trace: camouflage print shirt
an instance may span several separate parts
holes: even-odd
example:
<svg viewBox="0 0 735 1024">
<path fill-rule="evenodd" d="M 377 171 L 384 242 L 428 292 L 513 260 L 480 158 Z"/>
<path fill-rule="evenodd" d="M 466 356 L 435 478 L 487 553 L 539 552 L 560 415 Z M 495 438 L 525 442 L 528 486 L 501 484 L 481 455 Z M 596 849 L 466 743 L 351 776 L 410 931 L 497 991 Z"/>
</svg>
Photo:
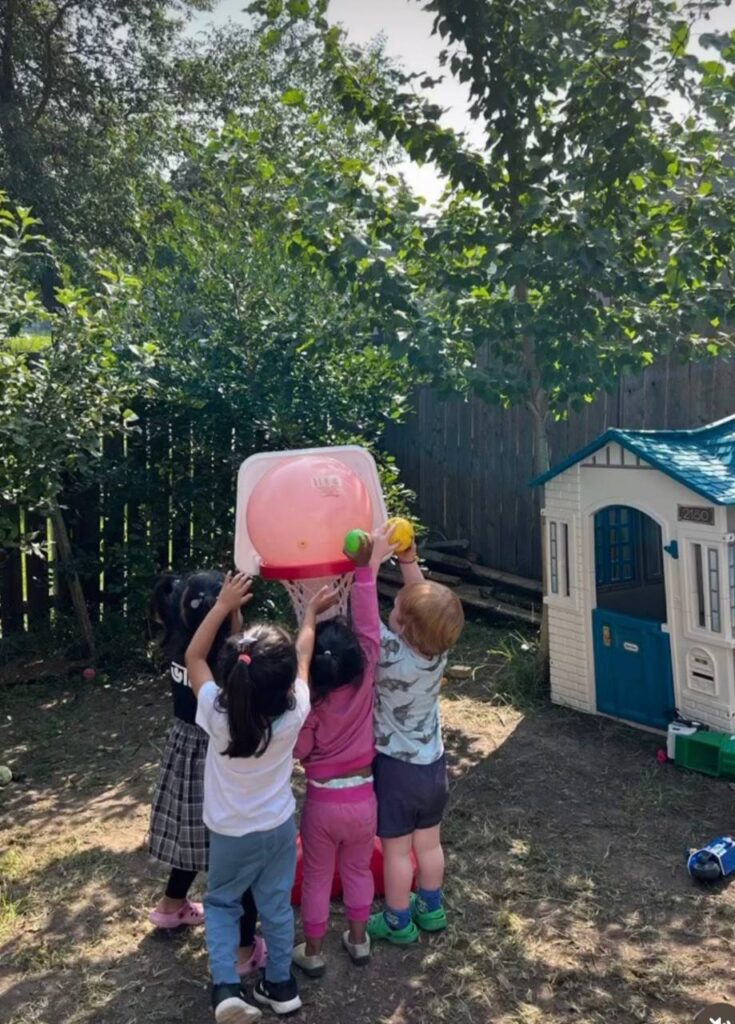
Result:
<svg viewBox="0 0 735 1024">
<path fill-rule="evenodd" d="M 439 695 L 448 655 L 443 654 L 428 660 L 414 651 L 398 636 L 383 625 L 381 629 L 381 647 L 376 676 L 375 725 L 375 741 L 377 752 L 401 760 L 417 764 L 431 764 L 441 757 L 444 749 L 442 740 Z"/>
</svg>

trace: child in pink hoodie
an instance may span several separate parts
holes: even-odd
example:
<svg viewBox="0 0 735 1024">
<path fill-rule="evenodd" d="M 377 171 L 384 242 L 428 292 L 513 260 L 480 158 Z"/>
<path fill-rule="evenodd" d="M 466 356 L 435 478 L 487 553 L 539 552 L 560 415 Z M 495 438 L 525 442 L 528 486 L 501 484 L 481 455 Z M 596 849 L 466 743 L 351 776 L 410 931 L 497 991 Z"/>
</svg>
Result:
<svg viewBox="0 0 735 1024">
<path fill-rule="evenodd" d="M 380 650 L 380 624 L 376 583 L 377 566 L 393 549 L 386 528 L 364 542 L 358 554 L 349 555 L 357 565 L 351 595 L 351 623 L 341 617 L 318 624 L 310 675 L 312 709 L 302 729 L 293 754 L 303 763 L 308 785 L 300 824 L 304 871 L 301 904 L 305 941 L 293 949 L 293 962 L 311 978 L 323 975 L 326 964 L 321 952 L 329 918 L 330 894 L 335 867 L 338 862 L 349 927 L 341 939 L 354 964 L 363 965 L 370 961 L 370 942 L 366 928 L 375 891 L 371 866 L 377 822 L 377 808 L 371 766 L 375 755 L 373 724 L 375 670 Z"/>
</svg>

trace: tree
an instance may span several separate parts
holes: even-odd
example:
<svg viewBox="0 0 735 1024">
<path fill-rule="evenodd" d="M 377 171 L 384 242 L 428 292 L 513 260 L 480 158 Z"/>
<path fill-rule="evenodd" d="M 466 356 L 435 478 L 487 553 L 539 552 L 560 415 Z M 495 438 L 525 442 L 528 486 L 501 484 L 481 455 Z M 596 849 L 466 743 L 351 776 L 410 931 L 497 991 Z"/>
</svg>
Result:
<svg viewBox="0 0 735 1024">
<path fill-rule="evenodd" d="M 52 520 L 62 570 L 66 575 L 80 631 L 90 651 L 94 652 L 94 636 L 77 571 L 75 570 L 63 510 L 63 495 L 70 482 L 93 479 L 98 471 L 104 437 L 126 430 L 127 405 L 134 391 L 141 392 L 140 368 L 149 369 L 156 346 L 141 338 L 137 321 L 138 281 L 117 267 L 100 268 L 98 292 L 92 293 L 75 286 L 67 272 L 55 263 L 54 254 L 36 230 L 37 221 L 26 208 L 12 208 L 4 193 L 0 193 L 0 451 L 0 500 L 4 508 L 37 509 Z M 32 263 L 40 258 L 40 252 L 53 263 L 64 285 L 57 292 L 57 311 L 49 313 L 32 287 Z M 5 545 L 28 543 L 17 535 L 17 519 L 0 513 L 0 537 Z"/>
<path fill-rule="evenodd" d="M 361 224 L 367 210 L 387 223 L 414 202 L 390 175 L 391 149 L 368 127 L 357 125 L 328 94 L 328 80 L 318 58 L 320 40 L 299 27 L 260 41 L 248 35 L 212 38 L 209 46 L 220 54 L 216 82 L 203 87 L 210 96 L 219 89 L 218 113 L 224 123 L 204 136 L 199 130 L 183 132 L 169 181 L 159 181 L 155 204 L 142 203 L 135 226 L 146 251 L 140 265 L 146 314 L 161 347 L 156 415 L 207 424 L 229 441 L 221 444 L 222 480 L 234 478 L 235 459 L 253 450 L 358 441 L 375 447 L 388 420 L 400 417 L 416 377 L 403 356 L 389 352 L 381 329 L 384 320 L 372 302 L 360 301 L 329 268 L 299 258 L 324 231 L 347 239 L 356 259 L 362 254 L 363 242 L 350 234 L 350 224 Z M 359 55 L 361 73 L 367 82 L 381 76 L 382 59 L 378 50 Z M 396 502 L 405 500 L 390 461 L 382 457 L 384 480 Z M 197 60 L 189 68 L 193 83 L 208 69 Z M 369 189 L 360 182 L 366 168 L 376 181 Z M 223 502 L 232 503 L 228 488 L 223 485 Z M 381 184 L 386 175 L 395 185 Z"/>
<path fill-rule="evenodd" d="M 535 423 L 535 470 L 549 468 L 548 421 L 591 399 L 598 388 L 611 386 L 624 370 L 642 369 L 660 353 L 674 351 L 691 358 L 731 346 L 733 314 L 732 261 L 735 250 L 735 175 L 732 162 L 735 36 L 713 36 L 706 40 L 720 50 L 721 60 L 701 62 L 686 53 L 691 23 L 718 3 L 676 4 L 666 0 L 594 1 L 581 5 L 571 0 L 431 0 L 421 5 L 434 14 L 434 31 L 447 41 L 441 62 L 470 89 L 470 116 L 484 125 L 485 150 L 477 154 L 440 124 L 441 110 L 408 89 L 411 77 L 396 73 L 392 84 L 362 82 L 352 55 L 325 21 L 326 3 L 255 3 L 250 9 L 270 20 L 310 18 L 324 38 L 324 65 L 332 70 L 333 87 L 346 110 L 401 144 L 412 160 L 433 162 L 449 181 L 440 217 L 424 226 L 416 245 L 399 244 L 411 297 L 402 292 L 403 309 L 411 308 L 415 329 L 403 333 L 406 346 L 434 362 L 437 379 L 452 367 L 455 381 L 494 402 L 527 406 Z M 691 114 L 679 119 L 669 103 L 673 93 L 690 105 Z"/>
<path fill-rule="evenodd" d="M 332 225 L 335 234 L 344 232 L 352 214 L 354 167 L 369 140 L 332 133 L 300 111 L 298 115 L 265 102 L 253 110 L 247 122 L 233 117 L 203 145 L 190 144 L 186 163 L 169 187 L 166 202 L 155 210 L 141 211 L 137 227 L 147 246 L 147 261 L 138 269 L 143 282 L 144 312 L 161 348 L 156 374 L 159 383 L 156 415 L 207 424 L 221 437 L 222 485 L 225 507 L 232 502 L 225 480 L 233 479 L 238 460 L 251 451 L 353 442 L 376 446 L 388 421 L 399 418 L 416 379 L 405 358 L 393 358 L 377 335 L 372 310 L 335 289 L 331 272 L 294 258 L 294 251 L 308 245 L 308 221 L 312 216 Z M 399 496 L 390 463 L 383 460 L 395 495 Z"/>
<path fill-rule="evenodd" d="M 300 259 L 314 222 L 341 236 L 370 209 L 389 211 L 401 189 L 366 189 L 358 180 L 365 166 L 379 176 L 391 162 L 389 147 L 368 127 L 357 126 L 333 100 L 314 115 L 311 109 L 328 84 L 307 34 L 299 29 L 270 40 L 267 49 L 245 32 L 214 33 L 204 44 L 180 45 L 173 62 L 178 93 L 147 120 L 152 132 L 139 162 L 125 169 L 121 156 L 104 202 L 120 205 L 117 226 L 90 252 L 100 222 L 89 222 L 67 199 L 68 178 L 54 209 L 88 287 L 69 284 L 80 277 L 63 269 L 56 247 L 37 235 L 29 209 L 3 215 L 13 248 L 13 288 L 7 294 L 20 312 L 7 318 L 3 402 L 0 406 L 1 491 L 5 503 L 54 515 L 56 542 L 65 543 L 64 505 L 77 506 L 79 493 L 103 492 L 105 606 L 122 607 L 134 619 L 155 568 L 222 562 L 230 556 L 236 466 L 252 450 L 356 441 L 375 447 L 388 420 L 400 416 L 415 377 L 404 358 L 393 359 L 382 341 L 376 309 L 337 287 L 328 267 L 319 268 Z M 93 641 L 76 567 L 84 582 L 84 553 L 67 549 L 63 561 L 77 607 L 82 635 Z M 51 266 L 58 286 L 49 314 L 32 285 L 41 260 Z M 405 497 L 392 461 L 378 453 L 386 489 L 399 508 Z M 380 55 L 375 51 L 360 62 L 366 80 L 379 73 Z M 101 257 L 98 252 L 105 238 L 124 257 Z M 94 550 L 90 581 L 99 580 L 98 550 Z M 80 194 L 103 180 L 90 177 L 80 183 Z M 57 430 L 72 408 L 77 414 L 67 430 Z M 47 325 L 39 338 L 31 337 L 35 320 Z M 33 539 L 6 535 L 6 542 L 29 544 Z M 115 146 L 115 128 L 106 129 L 108 142 Z"/>
<path fill-rule="evenodd" d="M 0 185 L 14 200 L 32 208 L 43 221 L 46 234 L 72 255 L 83 238 L 91 246 L 108 246 L 119 238 L 121 220 L 131 208 L 132 183 L 155 158 L 155 149 L 147 145 L 151 130 L 167 107 L 176 68 L 177 45 L 182 21 L 191 11 L 209 9 L 209 0 L 34 0 L 5 0 L 0 17 Z"/>
<path fill-rule="evenodd" d="M 405 88 L 409 79 L 397 72 L 391 89 L 384 79 L 367 85 L 359 76 L 352 54 L 341 46 L 339 33 L 324 23 L 325 4 L 317 1 L 308 12 L 324 33 L 324 61 L 343 106 L 361 121 L 371 123 L 419 162 L 432 160 L 449 181 L 441 214 L 403 256 L 416 284 L 413 296 L 434 294 L 428 329 L 426 302 L 414 306 L 414 313 L 425 322 L 420 334 L 435 345 L 441 374 L 448 360 L 464 372 L 465 382 L 490 400 L 528 406 L 536 424 L 536 469 L 548 467 L 547 422 L 615 382 L 622 370 L 643 368 L 660 352 L 675 349 L 689 356 L 717 352 L 731 341 L 732 295 L 729 266 L 735 244 L 735 179 L 732 163 L 735 40 L 711 35 L 707 41 L 719 48 L 722 60 L 701 62 L 686 53 L 691 20 L 719 4 L 712 2 L 678 6 L 659 0 L 621 5 L 604 0 L 583 5 L 555 0 L 509 4 L 492 0 L 432 0 L 422 6 L 435 14 L 434 29 L 448 42 L 441 61 L 470 88 L 470 115 L 484 124 L 486 152 L 472 153 L 439 120 L 442 111 Z M 671 110 L 671 93 L 691 104 L 691 113 L 683 120 Z M 288 5 L 288 15 L 306 17 L 305 5 Z"/>
</svg>

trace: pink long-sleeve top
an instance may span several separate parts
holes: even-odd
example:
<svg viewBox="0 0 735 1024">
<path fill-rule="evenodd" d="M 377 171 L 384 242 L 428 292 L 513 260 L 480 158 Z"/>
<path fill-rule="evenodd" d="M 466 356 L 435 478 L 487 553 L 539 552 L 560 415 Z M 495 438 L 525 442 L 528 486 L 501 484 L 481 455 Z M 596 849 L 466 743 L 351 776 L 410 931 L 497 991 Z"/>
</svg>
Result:
<svg viewBox="0 0 735 1024">
<path fill-rule="evenodd" d="M 318 781 L 344 775 L 370 765 L 375 755 L 373 724 L 376 667 L 380 650 L 380 623 L 376 582 L 372 569 L 368 567 L 357 567 L 351 593 L 352 626 L 362 648 L 365 664 L 364 673 L 359 685 L 345 685 L 334 691 L 312 708 L 302 728 L 294 750 L 294 756 L 302 762 L 307 777 Z"/>
</svg>

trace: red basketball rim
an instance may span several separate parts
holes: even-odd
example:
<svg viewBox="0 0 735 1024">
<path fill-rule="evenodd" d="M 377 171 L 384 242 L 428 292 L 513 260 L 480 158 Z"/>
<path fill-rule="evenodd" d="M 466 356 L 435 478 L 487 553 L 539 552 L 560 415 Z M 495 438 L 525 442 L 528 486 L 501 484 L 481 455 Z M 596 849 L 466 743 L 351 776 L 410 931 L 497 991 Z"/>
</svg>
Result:
<svg viewBox="0 0 735 1024">
<path fill-rule="evenodd" d="M 328 562 L 296 566 L 286 566 L 261 564 L 260 574 L 263 579 L 286 580 L 317 579 L 332 576 L 340 576 L 354 571 L 356 565 L 350 560 L 346 558 Z"/>
</svg>

